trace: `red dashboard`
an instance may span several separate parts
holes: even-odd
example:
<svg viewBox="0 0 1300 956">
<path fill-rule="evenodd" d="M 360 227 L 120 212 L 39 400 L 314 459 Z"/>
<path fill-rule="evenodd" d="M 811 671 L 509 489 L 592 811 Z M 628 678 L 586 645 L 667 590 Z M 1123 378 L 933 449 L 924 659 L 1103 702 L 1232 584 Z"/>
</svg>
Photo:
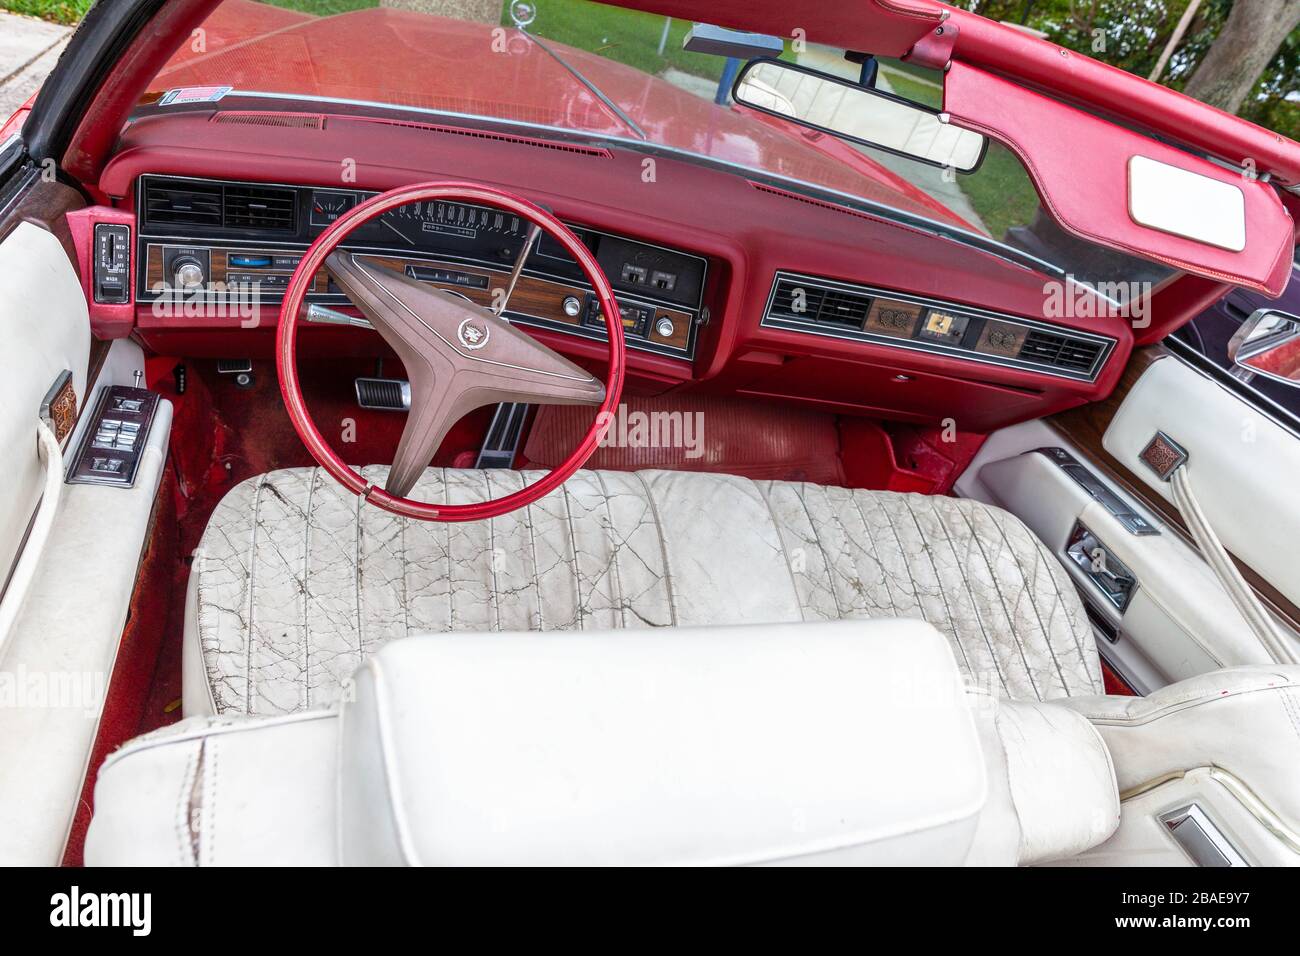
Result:
<svg viewBox="0 0 1300 956">
<path fill-rule="evenodd" d="M 984 431 L 1100 398 L 1113 389 L 1133 343 L 1129 320 L 1116 316 L 1044 318 L 1046 276 L 994 254 L 926 230 L 664 152 L 659 155 L 366 117 L 298 113 L 260 114 L 256 123 L 209 109 L 139 118 L 126 129 L 99 182 L 101 205 L 79 213 L 74 228 L 97 333 L 105 337 L 132 335 L 160 355 L 268 358 L 271 352 L 279 305 L 265 302 L 253 315 L 159 309 L 148 291 L 189 246 L 208 248 L 207 270 L 243 276 L 243 263 L 290 261 L 296 245 L 285 236 L 176 227 L 166 237 L 147 222 L 141 187 L 164 179 L 289 188 L 297 195 L 367 193 L 419 181 L 472 178 L 526 196 L 624 257 L 601 262 L 607 273 L 638 250 L 663 249 L 672 267 L 624 274 L 612 275 L 625 313 L 629 335 L 629 390 L 650 394 L 675 389 L 740 394 L 797 402 L 828 410 L 923 423 L 954 418 L 962 431 Z M 559 270 L 530 272 L 532 332 L 554 348 L 595 367 L 606 348 L 583 322 L 582 289 Z M 474 291 L 492 265 L 472 256 L 440 255 L 437 249 L 408 249 L 394 240 L 368 251 L 389 257 L 394 268 L 424 268 L 428 277 Z M 100 224 L 126 226 L 129 290 L 119 304 L 94 284 L 92 260 L 103 255 Z M 345 328 L 304 329 L 303 354 L 382 354 L 378 336 Z M 620 279 L 650 282 L 656 271 L 671 274 L 698 262 L 698 296 L 619 285 Z M 791 291 L 814 297 L 808 315 L 788 307 Z M 669 318 L 673 334 L 655 338 L 655 322 Z M 564 317 L 569 296 L 579 299 L 579 315 Z"/>
</svg>

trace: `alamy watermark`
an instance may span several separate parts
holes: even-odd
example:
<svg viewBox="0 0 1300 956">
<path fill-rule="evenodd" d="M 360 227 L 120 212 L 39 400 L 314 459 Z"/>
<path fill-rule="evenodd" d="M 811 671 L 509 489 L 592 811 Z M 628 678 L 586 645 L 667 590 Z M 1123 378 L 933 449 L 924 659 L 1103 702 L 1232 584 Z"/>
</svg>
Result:
<svg viewBox="0 0 1300 956">
<path fill-rule="evenodd" d="M 82 711 L 85 716 L 93 717 L 100 713 L 106 694 L 107 676 L 104 672 L 86 671 L 30 671 L 21 663 L 16 669 L 0 671 L 0 709 L 69 709 Z"/>
<path fill-rule="evenodd" d="M 637 448 L 684 448 L 686 459 L 698 459 L 704 455 L 704 412 L 629 410 L 626 404 L 621 403 L 614 412 L 601 412 L 597 417 L 597 424 L 601 430 L 600 447 Z"/>
<path fill-rule="evenodd" d="M 156 282 L 149 290 L 157 297 L 152 304 L 153 315 L 158 318 L 186 318 L 190 319 L 237 318 L 243 328 L 256 328 L 260 323 L 261 296 L 260 281 L 246 282 L 209 282 L 194 286 L 180 287 L 164 282 Z"/>
<path fill-rule="evenodd" d="M 1042 289 L 1044 296 L 1043 317 L 1048 318 L 1084 318 L 1115 317 L 1128 319 L 1134 328 L 1147 328 L 1150 324 L 1150 300 L 1153 283 L 1134 281 L 1106 281 L 1093 283 L 1078 279 L 1072 274 L 1067 274 L 1063 280 L 1050 280 L 1044 283 Z"/>
</svg>

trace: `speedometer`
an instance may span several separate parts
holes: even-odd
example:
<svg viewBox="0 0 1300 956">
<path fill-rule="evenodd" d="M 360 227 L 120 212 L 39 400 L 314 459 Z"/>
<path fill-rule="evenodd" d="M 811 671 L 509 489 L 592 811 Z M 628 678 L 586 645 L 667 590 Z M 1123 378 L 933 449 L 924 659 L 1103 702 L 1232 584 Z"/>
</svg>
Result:
<svg viewBox="0 0 1300 956">
<path fill-rule="evenodd" d="M 392 229 L 413 243 L 418 243 L 420 235 L 430 236 L 435 235 L 458 237 L 471 240 L 489 236 L 509 238 L 521 236 L 527 231 L 524 221 L 518 216 L 490 208 L 454 202 L 430 201 L 411 203 L 385 214 L 384 219 Z"/>
</svg>

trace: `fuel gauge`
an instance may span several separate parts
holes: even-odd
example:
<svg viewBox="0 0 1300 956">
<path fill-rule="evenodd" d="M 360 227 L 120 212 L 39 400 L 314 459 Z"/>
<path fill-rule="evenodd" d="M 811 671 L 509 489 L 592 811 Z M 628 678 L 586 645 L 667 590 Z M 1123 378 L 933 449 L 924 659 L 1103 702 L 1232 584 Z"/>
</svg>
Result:
<svg viewBox="0 0 1300 956">
<path fill-rule="evenodd" d="M 322 227 L 330 225 L 344 213 L 356 206 L 357 197 L 354 193 L 319 190 L 313 190 L 311 200 L 310 225 L 318 227 Z"/>
</svg>

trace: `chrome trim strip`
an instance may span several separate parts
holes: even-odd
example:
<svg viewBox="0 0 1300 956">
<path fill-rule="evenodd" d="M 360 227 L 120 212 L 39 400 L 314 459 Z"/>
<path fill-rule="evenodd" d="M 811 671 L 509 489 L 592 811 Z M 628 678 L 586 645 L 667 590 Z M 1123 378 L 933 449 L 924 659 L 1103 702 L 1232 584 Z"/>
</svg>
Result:
<svg viewBox="0 0 1300 956">
<path fill-rule="evenodd" d="M 821 336 L 834 339 L 948 356 L 980 363 L 1002 366 L 1076 381 L 1095 382 L 1117 344 L 1117 340 L 1107 336 L 948 301 L 866 285 L 845 282 L 778 269 L 774 276 L 764 308 L 761 327 Z M 1099 343 L 1103 348 L 1088 373 L 1079 373 L 1018 359 L 1008 359 L 944 344 L 912 339 L 902 339 L 864 331 L 833 331 L 814 323 L 773 316 L 771 310 L 778 284 L 783 279 L 799 281 L 831 291 L 842 291 L 909 302 L 923 306 L 945 309 Z"/>
<path fill-rule="evenodd" d="M 1203 867 L 1245 867 L 1249 865 L 1220 829 L 1195 802 L 1158 814 L 1157 819 L 1164 826 L 1171 837 L 1196 865 Z"/>
<path fill-rule="evenodd" d="M 1300 853 L 1300 833 L 1292 829 L 1241 780 L 1225 770 L 1213 766 L 1209 768 L 1209 776 L 1223 786 L 1239 800 L 1254 817 L 1267 829 L 1276 836 L 1293 852 Z"/>
</svg>

